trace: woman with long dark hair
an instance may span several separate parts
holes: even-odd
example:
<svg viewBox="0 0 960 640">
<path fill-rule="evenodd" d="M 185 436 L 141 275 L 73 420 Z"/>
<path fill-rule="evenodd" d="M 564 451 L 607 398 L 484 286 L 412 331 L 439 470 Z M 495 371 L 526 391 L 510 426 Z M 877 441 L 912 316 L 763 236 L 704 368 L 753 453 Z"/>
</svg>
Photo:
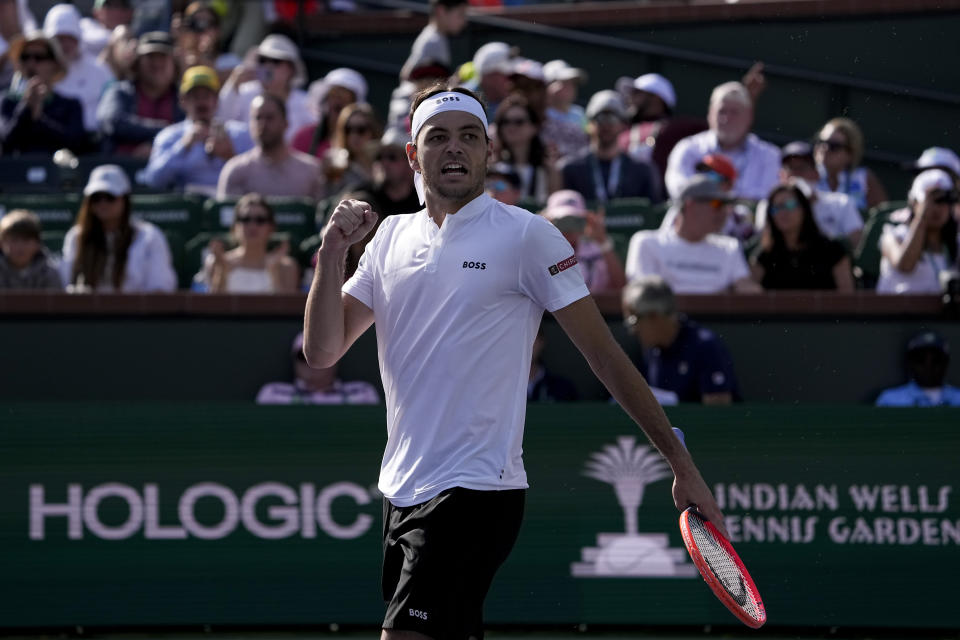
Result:
<svg viewBox="0 0 960 640">
<path fill-rule="evenodd" d="M 64 241 L 61 275 L 69 290 L 76 292 L 102 292 L 106 291 L 131 292 L 173 291 L 176 287 L 176 277 L 166 239 L 160 230 L 149 222 L 131 218 L 130 182 L 122 168 L 116 165 L 103 165 L 94 169 L 84 190 L 84 197 L 75 224 L 67 233 Z"/>
<path fill-rule="evenodd" d="M 850 257 L 842 243 L 827 238 L 817 227 L 810 202 L 802 189 L 794 184 L 780 184 L 772 190 L 766 201 L 769 220 L 763 231 L 759 249 L 751 258 L 753 278 L 765 289 L 824 289 L 845 292 L 854 291 Z"/>
<path fill-rule="evenodd" d="M 333 196 L 362 184 L 373 182 L 373 166 L 376 158 L 381 132 L 380 124 L 372 107 L 366 103 L 353 103 L 345 107 L 340 111 L 333 137 L 331 146 L 324 155 L 322 162 L 326 180 L 326 196 Z"/>
<path fill-rule="evenodd" d="M 908 207 L 890 214 L 890 224 L 885 225 L 880 241 L 881 255 L 880 274 L 877 284 L 877 293 L 894 294 L 935 294 L 941 292 L 940 274 L 950 271 L 957 261 L 958 249 L 958 223 L 950 211 L 960 198 L 951 175 L 940 169 L 922 171 L 915 179 L 908 195 Z"/>
<path fill-rule="evenodd" d="M 555 161 L 540 138 L 541 118 L 522 95 L 511 94 L 501 102 L 494 116 L 495 130 L 495 150 L 500 161 L 510 164 L 521 178 L 521 197 L 539 202 L 546 202 L 548 195 L 560 187 L 561 180 L 555 165 Z"/>
</svg>

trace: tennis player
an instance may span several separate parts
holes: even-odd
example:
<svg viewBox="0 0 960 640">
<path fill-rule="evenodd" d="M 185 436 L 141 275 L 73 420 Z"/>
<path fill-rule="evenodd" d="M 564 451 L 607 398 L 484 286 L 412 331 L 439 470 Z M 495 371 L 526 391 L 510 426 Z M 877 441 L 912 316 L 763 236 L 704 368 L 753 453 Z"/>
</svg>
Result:
<svg viewBox="0 0 960 640">
<path fill-rule="evenodd" d="M 543 311 L 551 311 L 606 387 L 665 457 L 675 474 L 673 497 L 679 510 L 695 503 L 712 522 L 723 523 L 722 514 L 689 454 L 672 432 L 668 421 L 644 380 L 615 341 L 588 292 L 570 246 L 551 223 L 520 208 L 503 205 L 484 193 L 486 166 L 493 154 L 483 105 L 470 90 L 437 86 L 417 94 L 411 108 L 412 137 L 406 151 L 424 211 L 386 217 L 362 255 L 357 272 L 344 284 L 344 264 L 348 248 L 371 231 L 378 218 L 368 203 L 349 199 L 338 204 L 327 223 L 306 308 L 304 352 L 311 367 L 331 367 L 364 331 L 376 322 L 379 360 L 386 399 L 388 436 L 378 484 L 384 498 L 383 594 L 387 604 L 381 640 L 463 640 L 483 637 L 482 603 L 495 573 L 510 552 L 519 531 L 527 482 L 522 459 L 522 442 L 531 351 Z"/>
</svg>

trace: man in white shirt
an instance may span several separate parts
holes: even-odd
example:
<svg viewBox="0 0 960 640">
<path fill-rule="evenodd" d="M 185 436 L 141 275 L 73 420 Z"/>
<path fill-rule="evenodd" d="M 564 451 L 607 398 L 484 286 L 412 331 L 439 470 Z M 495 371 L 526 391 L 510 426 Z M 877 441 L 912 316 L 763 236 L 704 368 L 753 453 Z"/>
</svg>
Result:
<svg viewBox="0 0 960 640">
<path fill-rule="evenodd" d="M 355 275 L 342 283 L 346 253 L 377 223 L 377 215 L 367 203 L 349 199 L 336 206 L 325 229 L 306 309 L 304 352 L 311 367 L 328 367 L 337 361 L 357 338 L 376 321 L 380 368 L 386 397 L 388 439 L 378 486 L 385 497 L 383 592 L 388 604 L 381 639 L 417 638 L 482 637 L 482 603 L 494 573 L 507 556 L 518 534 L 526 486 L 521 447 L 532 347 L 543 311 L 550 310 L 616 399 L 662 451 L 675 472 L 674 499 L 679 509 L 695 502 L 719 525 L 724 521 L 711 493 L 643 380 L 613 338 L 582 281 L 571 246 L 548 221 L 516 207 L 504 205 L 484 194 L 486 166 L 493 153 L 483 106 L 471 91 L 439 85 L 418 94 L 412 106 L 412 141 L 406 148 L 424 210 L 385 218 L 365 251 Z"/>
<path fill-rule="evenodd" d="M 680 140 L 671 152 L 668 160 L 665 181 L 670 196 L 676 198 L 685 180 L 695 173 L 697 163 L 708 154 L 719 152 L 728 157 L 734 165 L 738 176 L 732 190 L 734 196 L 741 199 L 758 200 L 765 198 L 777 183 L 780 164 L 780 153 L 777 147 L 761 140 L 750 131 L 753 123 L 754 111 L 753 101 L 747 88 L 739 82 L 729 82 L 717 86 L 712 92 L 708 113 L 709 130 Z"/>
<path fill-rule="evenodd" d="M 864 227 L 863 219 L 853 199 L 845 193 L 825 191 L 815 188 L 819 179 L 812 147 L 808 142 L 796 141 L 784 146 L 782 150 L 782 164 L 779 178 L 784 182 L 792 182 L 804 191 L 811 203 L 816 222 L 821 232 L 829 238 L 843 240 L 851 247 L 857 247 Z M 767 201 L 760 202 L 757 208 L 754 227 L 759 231 L 765 227 L 767 216 Z"/>
<path fill-rule="evenodd" d="M 760 285 L 753 281 L 739 243 L 736 239 L 718 234 L 727 219 L 731 197 L 716 180 L 705 174 L 696 174 L 683 185 L 678 196 L 679 210 L 673 227 L 663 229 L 638 231 L 630 240 L 625 267 L 628 280 L 644 275 L 657 275 L 663 278 L 677 294 L 715 294 L 731 291 L 737 293 L 756 293 L 761 291 Z"/>
<path fill-rule="evenodd" d="M 45 16 L 43 30 L 47 38 L 56 38 L 68 63 L 68 72 L 56 86 L 56 91 L 65 96 L 74 98 L 82 102 L 84 127 L 90 133 L 98 131 L 97 106 L 104 89 L 108 83 L 114 79 L 110 70 L 81 48 L 82 34 L 80 24 L 81 17 L 75 6 L 68 4 L 59 4 L 52 7 Z"/>
</svg>

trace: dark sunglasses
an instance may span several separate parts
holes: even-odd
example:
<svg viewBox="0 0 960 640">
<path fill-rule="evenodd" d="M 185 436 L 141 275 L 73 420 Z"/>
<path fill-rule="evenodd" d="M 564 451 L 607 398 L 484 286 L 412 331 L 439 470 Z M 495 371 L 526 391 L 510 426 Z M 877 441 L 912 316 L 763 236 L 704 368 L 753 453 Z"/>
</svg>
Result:
<svg viewBox="0 0 960 640">
<path fill-rule="evenodd" d="M 486 188 L 491 191 L 495 193 L 501 193 L 513 187 L 507 181 L 503 180 L 494 180 L 486 183 Z"/>
<path fill-rule="evenodd" d="M 830 151 L 848 150 L 850 149 L 849 145 L 844 143 L 832 140 L 822 139 L 817 141 L 818 146 L 826 147 Z"/>
<path fill-rule="evenodd" d="M 344 130 L 346 135 L 356 134 L 359 135 L 365 135 L 370 133 L 370 127 L 366 125 L 361 125 L 357 126 L 346 126 Z"/>
<path fill-rule="evenodd" d="M 789 210 L 793 210 L 799 207 L 799 203 L 797 199 L 790 199 L 779 205 L 771 205 L 770 210 L 770 214 L 774 216 L 783 211 Z"/>
<path fill-rule="evenodd" d="M 105 192 L 98 192 L 91 195 L 90 198 L 90 203 L 111 202 L 111 203 L 119 199 L 115 195 Z"/>
<path fill-rule="evenodd" d="M 253 224 L 259 226 L 269 224 L 272 222 L 270 218 L 266 216 L 255 216 L 245 215 L 236 217 L 236 223 L 241 224 Z"/>
<path fill-rule="evenodd" d="M 960 202 L 960 194 L 955 190 L 945 192 L 933 198 L 933 202 L 937 204 L 955 204 Z"/>
<path fill-rule="evenodd" d="M 258 56 L 257 60 L 258 64 L 263 65 L 277 65 L 281 64 L 286 61 L 280 59 L 272 58 L 264 56 Z"/>
<path fill-rule="evenodd" d="M 616 114 L 612 112 L 606 111 L 598 114 L 592 119 L 599 124 L 613 124 L 618 123 L 622 121 L 620 117 Z"/>
<path fill-rule="evenodd" d="M 552 221 L 557 228 L 561 233 L 578 232 L 585 231 L 587 219 L 574 216 L 565 216 Z"/>
<path fill-rule="evenodd" d="M 54 58 L 49 54 L 37 54 L 23 53 L 19 59 L 21 63 L 24 63 L 32 61 L 37 62 L 51 61 Z"/>
<path fill-rule="evenodd" d="M 213 21 L 195 19 L 187 22 L 186 26 L 188 30 L 197 33 L 201 33 L 217 26 Z"/>
<path fill-rule="evenodd" d="M 530 123 L 530 120 L 525 118 L 507 119 L 506 118 L 500 121 L 500 126 L 523 126 Z"/>
</svg>

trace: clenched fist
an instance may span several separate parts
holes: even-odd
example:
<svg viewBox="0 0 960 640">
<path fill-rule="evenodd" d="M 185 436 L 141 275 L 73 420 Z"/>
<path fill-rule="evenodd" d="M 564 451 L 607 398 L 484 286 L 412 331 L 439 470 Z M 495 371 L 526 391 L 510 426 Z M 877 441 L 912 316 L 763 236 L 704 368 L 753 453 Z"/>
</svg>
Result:
<svg viewBox="0 0 960 640">
<path fill-rule="evenodd" d="M 322 249 L 330 251 L 345 251 L 353 244 L 364 238 L 377 223 L 378 216 L 367 202 L 352 200 L 342 200 L 334 210 L 323 232 Z"/>
</svg>

